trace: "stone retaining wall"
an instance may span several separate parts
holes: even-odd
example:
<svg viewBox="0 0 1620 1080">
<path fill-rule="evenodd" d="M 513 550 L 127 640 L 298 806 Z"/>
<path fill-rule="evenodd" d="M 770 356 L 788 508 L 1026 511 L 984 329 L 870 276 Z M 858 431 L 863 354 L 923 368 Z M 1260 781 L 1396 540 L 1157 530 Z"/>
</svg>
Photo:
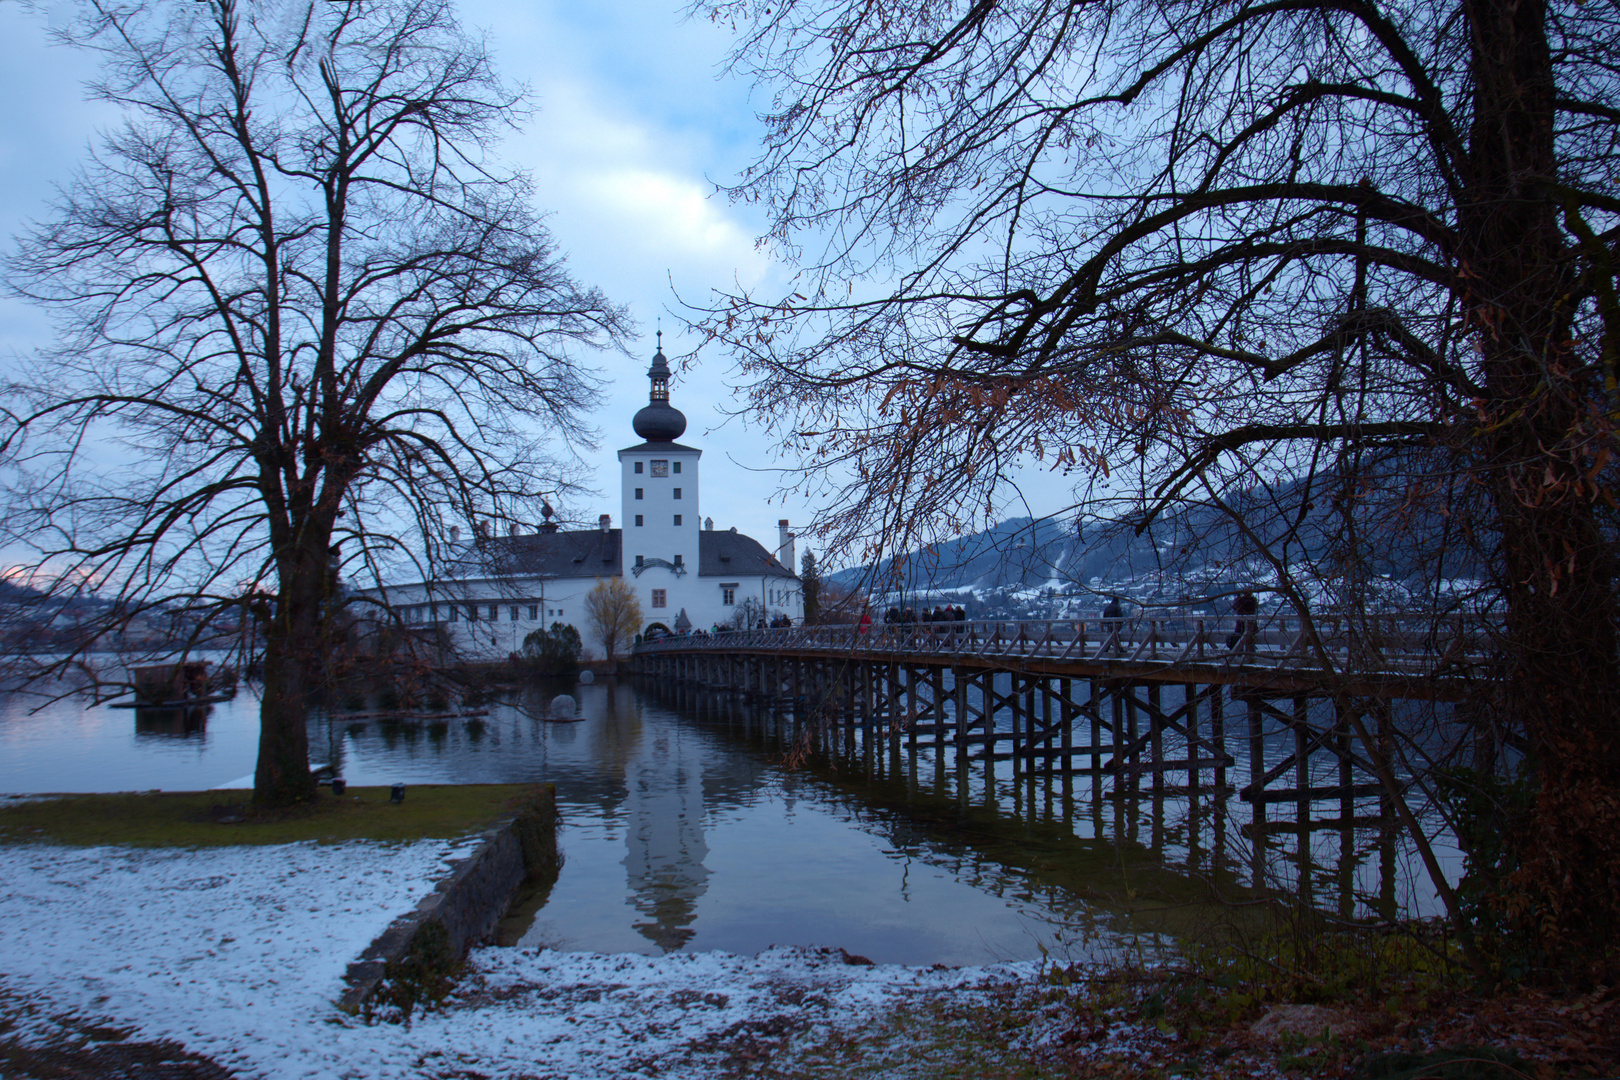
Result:
<svg viewBox="0 0 1620 1080">
<path fill-rule="evenodd" d="M 347 988 L 338 1001 L 339 1007 L 352 1013 L 361 1010 L 387 974 L 389 965 L 402 960 L 409 952 L 420 930 L 429 923 L 439 923 L 447 933 L 450 951 L 459 960 L 475 945 L 488 941 L 525 882 L 557 873 L 555 787 L 546 784 L 528 803 L 484 833 L 473 854 L 455 864 L 413 911 L 394 920 L 346 970 Z"/>
</svg>

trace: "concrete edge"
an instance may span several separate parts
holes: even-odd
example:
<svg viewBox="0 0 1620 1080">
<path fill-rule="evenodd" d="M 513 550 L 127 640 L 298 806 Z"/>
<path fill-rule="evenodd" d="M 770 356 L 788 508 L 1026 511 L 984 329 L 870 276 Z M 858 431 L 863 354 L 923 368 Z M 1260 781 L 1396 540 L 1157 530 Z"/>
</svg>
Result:
<svg viewBox="0 0 1620 1080">
<path fill-rule="evenodd" d="M 335 1003 L 345 1012 L 356 1013 L 370 1000 L 385 976 L 388 965 L 406 957 L 420 927 L 435 920 L 445 926 L 454 955 L 463 959 L 473 946 L 489 940 L 531 872 L 518 831 L 520 818 L 536 809 L 540 800 L 551 801 L 554 815 L 555 788 L 550 788 L 520 809 L 500 819 L 480 836 L 479 844 L 468 857 L 457 861 L 413 910 L 393 920 L 347 968 L 344 977 L 346 988 Z"/>
</svg>

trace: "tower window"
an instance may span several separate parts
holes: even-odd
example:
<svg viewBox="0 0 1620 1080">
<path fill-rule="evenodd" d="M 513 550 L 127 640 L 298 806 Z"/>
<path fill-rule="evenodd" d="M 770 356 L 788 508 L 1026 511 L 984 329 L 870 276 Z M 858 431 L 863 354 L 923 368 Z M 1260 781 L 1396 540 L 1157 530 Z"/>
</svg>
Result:
<svg viewBox="0 0 1620 1080">
<path fill-rule="evenodd" d="M 644 496 L 644 489 L 639 487 L 634 489 L 634 498 L 637 500 L 642 500 Z"/>
<path fill-rule="evenodd" d="M 677 514 L 673 516 L 673 524 L 677 527 L 681 526 L 682 522 L 682 515 Z"/>
<path fill-rule="evenodd" d="M 682 497 L 682 490 L 679 486 L 673 489 L 673 498 L 679 501 Z"/>
<path fill-rule="evenodd" d="M 680 474 L 682 470 L 682 463 L 677 460 L 672 463 L 672 469 L 675 474 Z"/>
<path fill-rule="evenodd" d="M 634 462 L 633 470 L 635 474 L 643 474 L 644 470 L 644 463 L 638 460 Z"/>
<path fill-rule="evenodd" d="M 651 475 L 654 477 L 668 477 L 669 473 L 669 461 L 666 459 L 653 459 L 651 462 Z"/>
<path fill-rule="evenodd" d="M 680 566 L 684 565 L 683 559 L 683 555 L 679 553 L 674 555 L 673 560 L 675 566 Z"/>
<path fill-rule="evenodd" d="M 657 609 L 665 608 L 667 605 L 666 595 L 667 596 L 666 590 L 662 589 L 653 589 L 651 592 L 651 607 Z"/>
<path fill-rule="evenodd" d="M 639 527 L 643 526 L 643 515 L 635 515 L 635 526 Z"/>
<path fill-rule="evenodd" d="M 644 565 L 644 556 L 638 554 L 635 558 L 635 565 L 639 567 Z"/>
</svg>

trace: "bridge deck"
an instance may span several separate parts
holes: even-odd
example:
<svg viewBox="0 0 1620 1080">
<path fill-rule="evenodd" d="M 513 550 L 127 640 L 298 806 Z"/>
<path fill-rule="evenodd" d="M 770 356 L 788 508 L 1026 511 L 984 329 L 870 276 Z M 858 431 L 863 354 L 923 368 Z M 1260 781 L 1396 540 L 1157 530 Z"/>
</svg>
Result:
<svg viewBox="0 0 1620 1080">
<path fill-rule="evenodd" d="M 1033 672 L 1080 677 L 1263 687 L 1270 690 L 1307 692 L 1332 686 L 1357 694 L 1447 700 L 1463 696 L 1471 679 L 1483 675 L 1495 622 L 1473 616 L 1412 614 L 1306 619 L 1276 615 L 1243 635 L 1234 635 L 1232 619 L 1174 614 L 1118 620 L 1006 620 L 849 626 L 805 626 L 671 637 L 638 645 L 634 655 L 748 654 L 832 658 Z"/>
</svg>

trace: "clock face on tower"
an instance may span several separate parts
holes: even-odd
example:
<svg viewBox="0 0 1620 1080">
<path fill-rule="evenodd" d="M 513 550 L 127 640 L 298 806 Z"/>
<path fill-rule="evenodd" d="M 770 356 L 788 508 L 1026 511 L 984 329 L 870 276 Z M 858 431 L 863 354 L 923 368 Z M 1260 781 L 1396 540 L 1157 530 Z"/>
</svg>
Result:
<svg viewBox="0 0 1620 1080">
<path fill-rule="evenodd" d="M 655 459 L 651 461 L 651 476 L 656 477 L 669 477 L 669 460 L 663 460 Z"/>
</svg>

